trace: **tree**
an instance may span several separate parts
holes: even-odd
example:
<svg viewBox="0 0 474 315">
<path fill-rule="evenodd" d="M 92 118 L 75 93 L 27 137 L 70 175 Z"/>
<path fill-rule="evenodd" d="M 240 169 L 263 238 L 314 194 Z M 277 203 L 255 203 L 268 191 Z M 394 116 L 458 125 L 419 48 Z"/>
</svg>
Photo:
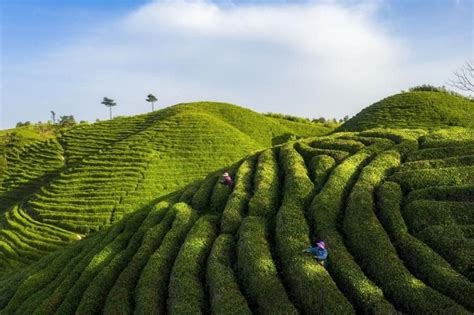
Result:
<svg viewBox="0 0 474 315">
<path fill-rule="evenodd" d="M 451 86 L 457 88 L 461 90 L 470 92 L 474 92 L 474 63 L 471 59 L 471 61 L 467 61 L 462 67 L 454 72 L 454 78 L 449 80 L 448 83 Z"/>
<path fill-rule="evenodd" d="M 106 97 L 104 97 L 102 102 L 100 103 L 106 106 L 107 107 L 109 107 L 110 113 L 110 119 L 112 119 L 112 107 L 117 105 L 114 101 L 113 99 L 110 99 Z"/>
<path fill-rule="evenodd" d="M 50 111 L 52 118 L 53 124 L 56 124 L 56 113 L 54 111 Z"/>
<path fill-rule="evenodd" d="M 158 101 L 157 100 L 157 99 L 153 94 L 149 94 L 147 97 L 146 101 L 151 103 L 152 105 L 152 111 L 154 111 L 154 102 Z"/>
<path fill-rule="evenodd" d="M 58 124 L 60 127 L 64 127 L 68 128 L 73 127 L 76 125 L 76 122 L 73 115 L 66 115 L 64 116 L 60 116 L 58 123 Z"/>
</svg>

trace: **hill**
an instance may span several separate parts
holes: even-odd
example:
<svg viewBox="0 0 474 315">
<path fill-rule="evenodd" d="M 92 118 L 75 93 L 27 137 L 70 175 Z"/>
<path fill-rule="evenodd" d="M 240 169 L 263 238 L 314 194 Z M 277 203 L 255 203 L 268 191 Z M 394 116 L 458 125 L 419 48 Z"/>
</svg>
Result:
<svg viewBox="0 0 474 315">
<path fill-rule="evenodd" d="M 445 92 L 421 91 L 415 91 L 398 94 L 388 97 L 366 108 L 342 125 L 338 130 L 341 131 L 358 131 L 376 128 L 419 128 L 432 129 L 457 126 L 474 128 L 474 102 L 464 97 L 450 94 Z"/>
<path fill-rule="evenodd" d="M 439 131 L 379 129 L 357 132 L 340 132 L 328 136 L 289 142 L 245 157 L 229 168 L 237 181 L 233 190 L 218 183 L 219 172 L 210 173 L 205 180 L 190 185 L 125 216 L 122 220 L 33 264 L 0 279 L 0 310 L 3 314 L 24 313 L 49 314 L 88 314 L 93 313 L 116 314 L 195 314 L 202 313 L 229 314 L 273 313 L 278 314 L 395 314 L 401 313 L 422 314 L 444 313 L 453 314 L 470 314 L 474 309 L 474 272 L 472 268 L 474 224 L 474 185 L 474 138 L 469 130 L 455 129 Z M 328 244 L 329 252 L 327 269 L 302 250 L 321 238 Z"/>
<path fill-rule="evenodd" d="M 89 125 L 85 124 L 63 132 L 61 136 L 35 142 L 7 150 L 0 174 L 0 274 L 27 265 L 48 253 L 120 219 L 126 214 L 149 204 L 159 197 L 204 177 L 210 172 L 231 164 L 253 151 L 264 149 L 276 143 L 288 140 L 292 136 L 302 137 L 325 134 L 332 130 L 320 124 L 291 122 L 271 118 L 231 104 L 203 102 L 200 103 L 181 104 L 148 114 L 130 117 L 122 117 Z"/>
</svg>

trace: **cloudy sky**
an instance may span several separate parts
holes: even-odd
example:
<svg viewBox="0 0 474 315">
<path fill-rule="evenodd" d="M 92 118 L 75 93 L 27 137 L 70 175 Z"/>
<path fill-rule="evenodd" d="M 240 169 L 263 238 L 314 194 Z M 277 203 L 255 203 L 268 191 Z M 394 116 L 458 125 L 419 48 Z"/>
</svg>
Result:
<svg viewBox="0 0 474 315">
<path fill-rule="evenodd" d="M 118 115 L 128 115 L 150 111 L 150 106 L 145 101 L 146 95 L 153 92 L 158 98 L 158 108 L 188 101 L 209 100 L 230 102 L 261 112 L 278 112 L 313 118 L 322 116 L 340 118 L 347 114 L 351 116 L 381 98 L 419 84 L 445 85 L 454 70 L 473 57 L 473 38 L 474 0 L 380 0 L 250 1 L 224 0 L 220 1 L 70 0 L 0 0 L 0 67 L 0 129 L 12 127 L 19 121 L 47 121 L 51 109 L 60 115 L 73 115 L 79 120 L 108 119 L 108 111 L 100 102 L 104 96 L 115 99 L 118 105 L 113 111 Z"/>
</svg>

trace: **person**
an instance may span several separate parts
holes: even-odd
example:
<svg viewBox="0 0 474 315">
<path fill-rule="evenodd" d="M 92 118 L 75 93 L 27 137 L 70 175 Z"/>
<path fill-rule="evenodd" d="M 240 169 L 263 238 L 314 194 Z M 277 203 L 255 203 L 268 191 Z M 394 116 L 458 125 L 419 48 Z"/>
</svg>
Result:
<svg viewBox="0 0 474 315">
<path fill-rule="evenodd" d="M 231 177 L 227 171 L 223 173 L 222 178 L 220 182 L 220 183 L 225 185 L 232 189 L 234 185 L 233 181 Z"/>
<path fill-rule="evenodd" d="M 320 241 L 318 242 L 317 242 L 315 247 L 310 247 L 304 250 L 303 251 L 303 252 L 307 252 L 313 254 L 315 259 L 324 267 L 326 266 L 326 262 L 328 254 L 328 253 L 325 242 L 324 241 Z"/>
</svg>

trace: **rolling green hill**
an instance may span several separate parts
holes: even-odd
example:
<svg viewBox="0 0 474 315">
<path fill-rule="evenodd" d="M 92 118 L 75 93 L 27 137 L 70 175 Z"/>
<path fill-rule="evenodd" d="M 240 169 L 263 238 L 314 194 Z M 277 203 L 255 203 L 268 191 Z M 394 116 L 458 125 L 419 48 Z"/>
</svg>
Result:
<svg viewBox="0 0 474 315">
<path fill-rule="evenodd" d="M 205 180 L 193 184 L 126 214 L 111 226 L 97 232 L 20 270 L 0 278 L 0 313 L 5 314 L 95 314 L 197 314 L 201 313 L 230 314 L 272 313 L 279 314 L 396 314 L 400 312 L 414 314 L 471 314 L 474 310 L 474 273 L 472 262 L 474 243 L 474 138 L 468 130 L 457 129 L 432 131 L 375 129 L 361 132 L 339 132 L 331 135 L 289 142 L 245 157 L 229 168 L 236 181 L 234 190 L 218 183 L 220 172 L 210 173 Z M 329 254 L 327 269 L 302 250 L 321 238 L 328 244 Z M 10 215 L 27 218 L 28 209 Z M 76 167 L 83 163 L 73 159 Z"/>
<path fill-rule="evenodd" d="M 210 172 L 231 164 L 253 151 L 264 149 L 295 136 L 302 137 L 326 134 L 332 130 L 320 124 L 294 122 L 271 118 L 231 104 L 202 102 L 200 103 L 182 104 L 144 115 L 118 118 L 89 125 L 85 124 L 63 132 L 61 136 L 31 143 L 5 152 L 0 174 L 0 274 L 22 267 L 55 250 L 119 220 L 128 213 L 145 206 L 162 196 L 204 177 Z"/>
<path fill-rule="evenodd" d="M 323 125 L 269 117 L 229 104 L 204 102 L 177 105 L 153 113 L 78 126 L 55 137 L 6 150 L 0 176 L 0 314 L 197 314 L 202 313 L 225 314 L 400 314 L 471 314 L 474 310 L 474 212 L 474 132 L 468 127 L 472 120 L 472 103 L 463 98 L 440 92 L 409 92 L 390 97 L 365 109 L 334 132 Z M 302 249 L 323 239 L 330 249 L 326 269 Z M 223 170 L 228 170 L 236 181 L 233 189 L 218 183 Z"/>
<path fill-rule="evenodd" d="M 342 125 L 339 129 L 341 131 L 358 131 L 375 128 L 419 128 L 432 129 L 457 126 L 474 128 L 474 102 L 466 98 L 442 92 L 417 91 L 402 93 L 388 97 L 366 108 Z"/>
</svg>

